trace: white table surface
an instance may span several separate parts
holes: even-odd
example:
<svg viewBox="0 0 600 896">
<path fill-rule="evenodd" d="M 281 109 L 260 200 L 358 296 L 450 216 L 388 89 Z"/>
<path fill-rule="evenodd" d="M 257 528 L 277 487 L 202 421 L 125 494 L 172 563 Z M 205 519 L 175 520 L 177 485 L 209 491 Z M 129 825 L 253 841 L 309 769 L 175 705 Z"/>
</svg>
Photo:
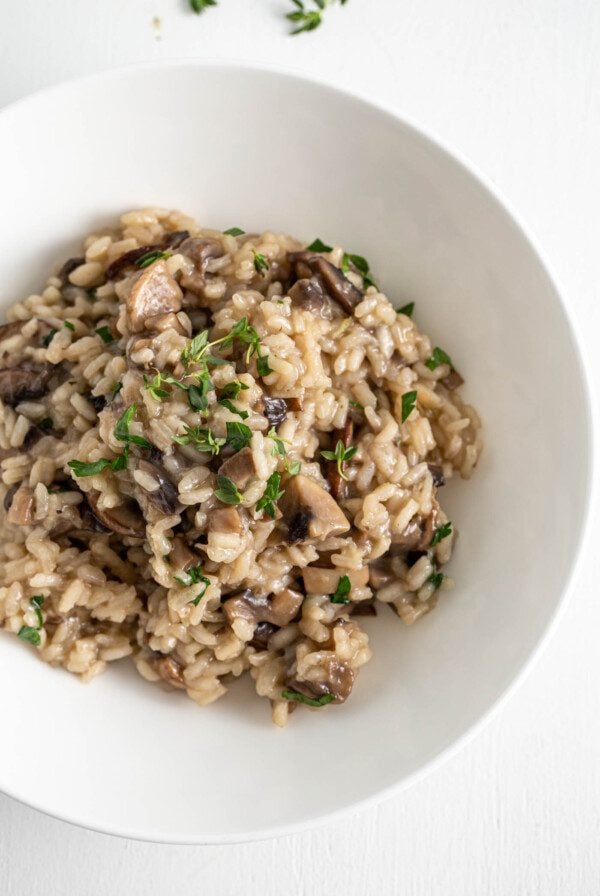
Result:
<svg viewBox="0 0 600 896">
<path fill-rule="evenodd" d="M 396 108 L 462 152 L 490 177 L 535 233 L 551 260 L 586 337 L 595 385 L 599 382 L 600 284 L 600 5 L 591 0 L 350 0 L 344 9 L 331 9 L 322 28 L 310 35 L 288 38 L 282 16 L 290 0 L 226 0 L 197 19 L 183 0 L 0 0 L 0 106 L 44 85 L 122 63 L 171 57 L 221 57 L 260 61 L 308 72 Z M 7 896 L 136 896 L 244 893 L 248 896 L 390 894 L 461 896 L 598 896 L 600 892 L 600 564 L 593 540 L 560 628 L 519 691 L 477 738 L 422 782 L 378 807 L 316 831 L 268 842 L 228 847 L 167 847 L 121 840 L 69 827 L 0 796 L 0 895 Z"/>
</svg>

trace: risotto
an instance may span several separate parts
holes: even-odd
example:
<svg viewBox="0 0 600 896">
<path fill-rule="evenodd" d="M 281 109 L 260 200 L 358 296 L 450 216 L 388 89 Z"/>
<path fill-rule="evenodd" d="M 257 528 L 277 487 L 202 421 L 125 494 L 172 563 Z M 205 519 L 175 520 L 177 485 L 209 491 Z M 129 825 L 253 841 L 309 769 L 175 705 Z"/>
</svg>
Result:
<svg viewBox="0 0 600 896">
<path fill-rule="evenodd" d="M 270 700 L 274 723 L 283 726 L 294 707 L 344 703 L 372 651 L 359 619 L 387 605 L 408 625 L 430 610 L 451 581 L 441 570 L 450 558 L 457 531 L 439 504 L 439 490 L 452 475 L 470 476 L 481 450 L 479 417 L 458 393 L 462 380 L 449 356 L 412 322 L 413 303 L 397 311 L 376 284 L 365 259 L 317 240 L 307 246 L 285 235 L 206 230 L 180 213 L 153 209 L 124 213 L 117 228 L 98 231 L 85 240 L 81 256 L 69 259 L 41 292 L 13 305 L 0 329 L 0 433 L 2 528 L 0 542 L 0 626 L 34 647 L 44 661 L 90 679 L 115 660 L 130 656 L 144 679 L 184 691 L 201 706 L 224 696 L 229 681 L 249 672 L 259 695 Z"/>
</svg>

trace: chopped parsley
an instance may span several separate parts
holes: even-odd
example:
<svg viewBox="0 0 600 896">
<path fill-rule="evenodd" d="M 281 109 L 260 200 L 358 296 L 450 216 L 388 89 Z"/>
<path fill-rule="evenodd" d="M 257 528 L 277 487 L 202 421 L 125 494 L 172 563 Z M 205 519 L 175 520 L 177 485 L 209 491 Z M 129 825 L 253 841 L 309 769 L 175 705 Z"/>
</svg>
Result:
<svg viewBox="0 0 600 896">
<path fill-rule="evenodd" d="M 307 251 L 314 252 L 331 252 L 333 247 L 326 245 L 320 238 L 316 238 L 308 247 L 307 245 Z"/>
<path fill-rule="evenodd" d="M 282 496 L 284 492 L 279 490 L 281 479 L 281 473 L 275 472 L 268 478 L 263 495 L 256 504 L 256 508 L 257 512 L 263 511 L 273 520 L 276 515 L 276 503 Z"/>
<path fill-rule="evenodd" d="M 274 456 L 281 455 L 279 456 L 285 457 L 286 451 L 284 440 L 279 437 L 278 436 L 274 427 L 272 427 L 269 431 L 267 435 L 273 442 L 273 447 L 271 451 L 271 455 Z"/>
<path fill-rule="evenodd" d="M 137 409 L 137 404 L 133 404 L 126 409 L 118 420 L 113 431 L 115 438 L 125 443 L 123 452 L 112 460 L 104 458 L 89 463 L 76 460 L 69 461 L 68 465 L 76 476 L 80 478 L 97 475 L 108 468 L 115 472 L 126 469 L 131 443 L 150 450 L 151 445 L 145 438 L 129 433 L 129 426 Z"/>
<path fill-rule="evenodd" d="M 294 690 L 289 689 L 285 689 L 281 692 L 281 696 L 288 701 L 293 701 L 313 707 L 321 707 L 334 701 L 335 697 L 333 694 L 329 693 L 324 694 L 318 698 L 311 698 Z"/>
<path fill-rule="evenodd" d="M 427 582 L 433 585 L 434 589 L 435 590 L 439 589 L 441 585 L 444 578 L 444 574 L 440 572 L 434 572 L 428 577 Z"/>
<path fill-rule="evenodd" d="M 354 400 L 350 400 L 349 403 L 350 406 L 358 410 L 364 410 L 364 405 L 363 405 L 358 402 Z"/>
<path fill-rule="evenodd" d="M 251 429 L 245 424 L 234 421 L 234 422 L 226 422 L 227 432 L 226 442 L 237 452 L 249 445 L 253 434 Z"/>
<path fill-rule="evenodd" d="M 335 604 L 349 604 L 349 596 L 351 589 L 351 583 L 348 575 L 340 577 L 334 594 L 330 596 L 331 602 Z"/>
<path fill-rule="evenodd" d="M 38 629 L 30 626 L 22 626 L 17 633 L 19 638 L 35 646 L 39 646 L 41 642 L 41 638 Z"/>
<path fill-rule="evenodd" d="M 75 329 L 75 326 L 71 321 L 65 320 L 64 323 L 64 327 L 72 331 L 76 330 Z"/>
<path fill-rule="evenodd" d="M 445 351 L 439 347 L 435 347 L 429 359 L 425 361 L 425 366 L 432 371 L 442 364 L 447 364 L 451 367 L 454 367 L 451 359 Z"/>
<path fill-rule="evenodd" d="M 357 448 L 353 446 L 346 448 L 342 440 L 338 440 L 334 451 L 321 451 L 321 455 L 326 459 L 337 463 L 337 470 L 342 479 L 347 480 L 347 476 L 343 473 L 343 463 L 353 457 L 357 453 Z"/>
<path fill-rule="evenodd" d="M 193 445 L 197 451 L 210 454 L 214 456 L 219 454 L 221 448 L 225 443 L 225 439 L 214 436 L 213 432 L 209 428 L 193 427 L 184 425 L 185 434 L 181 436 L 172 436 L 174 442 L 183 445 Z"/>
<path fill-rule="evenodd" d="M 430 548 L 440 543 L 444 539 L 450 535 L 452 531 L 452 524 L 450 521 L 436 528 L 430 544 Z"/>
<path fill-rule="evenodd" d="M 218 500 L 227 505 L 236 505 L 240 503 L 242 499 L 242 497 L 235 483 L 228 477 L 220 474 L 217 478 L 217 488 L 213 491 Z"/>
<path fill-rule="evenodd" d="M 53 328 L 43 337 L 42 342 L 43 346 L 47 348 L 58 331 L 58 330 Z"/>
<path fill-rule="evenodd" d="M 203 583 L 204 587 L 190 602 L 196 607 L 205 594 L 207 589 L 211 583 L 210 579 L 203 575 L 201 565 L 199 564 L 184 571 L 183 577 L 175 576 L 175 580 L 181 585 L 188 588 L 192 585 Z"/>
<path fill-rule="evenodd" d="M 31 598 L 30 602 L 35 612 L 38 623 L 38 629 L 41 629 L 43 625 L 43 615 L 41 609 L 45 599 L 44 595 L 36 595 Z"/>
<path fill-rule="evenodd" d="M 217 6 L 217 0 L 190 0 L 190 5 L 193 11 L 198 14 L 202 13 L 206 8 L 210 7 Z"/>
<path fill-rule="evenodd" d="M 218 403 L 224 407 L 232 413 L 237 415 L 243 420 L 248 418 L 249 414 L 247 411 L 238 409 L 228 398 L 222 398 L 218 400 Z"/>
<path fill-rule="evenodd" d="M 95 331 L 97 335 L 99 335 L 104 343 L 109 344 L 114 341 L 114 337 L 107 325 L 101 327 L 96 329 Z"/>
<path fill-rule="evenodd" d="M 235 237 L 245 234 L 245 231 L 237 227 L 233 227 L 223 231 L 224 235 L 229 235 Z"/>
<path fill-rule="evenodd" d="M 114 400 L 121 390 L 122 390 L 123 386 L 122 382 L 116 383 L 112 390 L 111 401 L 115 401 Z"/>
<path fill-rule="evenodd" d="M 417 398 L 417 391 L 410 391 L 402 394 L 402 401 L 401 422 L 404 423 L 410 415 L 415 406 Z"/>
<path fill-rule="evenodd" d="M 364 257 L 354 254 L 343 253 L 342 270 L 346 274 L 350 268 L 350 264 L 353 264 L 362 276 L 365 287 L 372 286 L 378 288 L 371 275 L 368 261 Z"/>
<path fill-rule="evenodd" d="M 153 250 L 140 257 L 135 263 L 138 268 L 143 269 L 153 264 L 157 261 L 169 258 L 173 254 L 169 251 Z"/>
<path fill-rule="evenodd" d="M 241 391 L 250 389 L 248 385 L 238 380 L 234 380 L 226 385 L 222 390 L 221 395 L 222 398 L 237 399 Z"/>
<path fill-rule="evenodd" d="M 129 433 L 129 426 L 137 410 L 137 405 L 135 403 L 127 407 L 117 422 L 114 429 L 114 434 L 115 438 L 128 444 L 134 444 L 145 449 L 150 449 L 151 445 L 144 437 Z"/>
<path fill-rule="evenodd" d="M 253 250 L 253 254 L 254 266 L 257 273 L 266 272 L 269 268 L 269 263 L 267 259 L 264 255 Z"/>
<path fill-rule="evenodd" d="M 397 314 L 403 314 L 407 316 L 412 318 L 412 315 L 414 311 L 415 303 L 411 302 L 403 306 L 399 309 L 397 309 Z"/>
<path fill-rule="evenodd" d="M 115 471 L 126 468 L 126 455 L 123 454 L 112 460 L 101 458 L 94 462 L 83 462 L 76 460 L 69 461 L 68 465 L 74 473 L 76 477 L 81 478 L 97 475 L 107 468 L 109 468 Z"/>
<path fill-rule="evenodd" d="M 293 461 L 286 461 L 285 466 L 287 473 L 292 476 L 298 475 L 301 469 L 301 462 L 297 460 Z"/>
<path fill-rule="evenodd" d="M 257 359 L 257 371 L 260 377 L 264 377 L 273 372 L 269 364 L 268 356 L 261 356 L 259 355 Z"/>
</svg>

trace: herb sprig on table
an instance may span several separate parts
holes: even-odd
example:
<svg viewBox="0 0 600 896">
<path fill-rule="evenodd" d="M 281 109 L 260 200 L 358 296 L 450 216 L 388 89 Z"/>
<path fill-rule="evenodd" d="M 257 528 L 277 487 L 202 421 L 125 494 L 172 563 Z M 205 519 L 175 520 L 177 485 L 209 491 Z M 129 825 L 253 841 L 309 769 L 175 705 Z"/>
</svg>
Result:
<svg viewBox="0 0 600 896">
<path fill-rule="evenodd" d="M 323 12 L 337 0 L 312 0 L 312 2 L 304 2 L 304 0 L 289 0 L 294 8 L 285 15 L 293 27 L 290 33 L 294 35 L 315 30 L 322 24 Z M 189 0 L 191 9 L 198 15 L 207 9 L 218 5 L 217 0 Z M 348 0 L 339 0 L 340 5 L 345 5 Z"/>
</svg>

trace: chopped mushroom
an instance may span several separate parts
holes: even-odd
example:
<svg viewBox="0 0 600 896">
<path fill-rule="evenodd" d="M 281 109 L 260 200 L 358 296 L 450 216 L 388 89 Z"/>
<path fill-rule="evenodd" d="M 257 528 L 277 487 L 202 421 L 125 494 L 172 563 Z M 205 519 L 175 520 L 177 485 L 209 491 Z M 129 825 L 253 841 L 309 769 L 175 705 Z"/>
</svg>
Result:
<svg viewBox="0 0 600 896">
<path fill-rule="evenodd" d="M 408 551 L 419 551 L 426 550 L 429 546 L 433 535 L 435 523 L 437 516 L 437 507 L 426 519 L 416 516 L 410 521 L 402 532 L 392 534 L 392 545 L 397 545 Z"/>
<path fill-rule="evenodd" d="M 288 290 L 288 294 L 293 304 L 314 315 L 326 319 L 332 319 L 335 314 L 335 307 L 328 295 L 326 294 L 321 280 L 317 277 L 313 277 L 300 279 Z"/>
<path fill-rule="evenodd" d="M 347 314 L 352 315 L 355 307 L 362 301 L 364 295 L 344 274 L 341 270 L 333 265 L 320 255 L 315 255 L 307 251 L 288 253 L 288 257 L 293 266 L 298 277 L 304 277 L 312 275 L 317 276 L 321 284 L 329 296 L 341 306 Z"/>
<path fill-rule="evenodd" d="M 173 687 L 180 689 L 185 689 L 186 687 L 183 677 L 183 669 L 180 663 L 171 656 L 164 656 L 155 661 L 155 668 L 162 679 Z"/>
<path fill-rule="evenodd" d="M 106 280 L 112 280 L 128 268 L 132 267 L 146 255 L 153 252 L 159 252 L 169 249 L 177 248 L 181 242 L 189 237 L 189 232 L 185 230 L 183 231 L 177 231 L 167 234 L 162 242 L 157 244 L 142 246 L 128 251 L 121 255 L 110 264 L 106 270 Z M 83 263 L 84 259 L 80 261 Z"/>
<path fill-rule="evenodd" d="M 22 401 L 40 398 L 47 392 L 47 387 L 54 368 L 50 365 L 39 366 L 33 365 L 24 365 L 0 370 L 0 397 L 4 403 L 13 407 Z"/>
<path fill-rule="evenodd" d="M 342 576 L 348 576 L 352 588 L 361 588 L 367 586 L 369 579 L 369 567 L 367 566 L 359 570 L 351 570 L 339 568 L 322 568 L 315 566 L 307 566 L 302 571 L 302 575 L 306 592 L 313 594 L 334 594 Z"/>
<path fill-rule="evenodd" d="M 153 490 L 144 490 L 150 503 L 158 510 L 165 514 L 172 514 L 178 511 L 180 507 L 179 496 L 177 490 L 168 477 L 162 465 L 144 459 L 140 459 L 137 464 L 137 469 L 153 478 L 158 487 Z"/>
<path fill-rule="evenodd" d="M 324 678 L 317 681 L 294 678 L 288 679 L 287 686 L 293 690 L 312 698 L 318 698 L 328 694 L 333 694 L 336 703 L 341 704 L 348 698 L 354 685 L 355 675 L 350 666 L 339 660 L 334 653 L 326 657 L 321 667 Z"/>
<path fill-rule="evenodd" d="M 462 376 L 453 368 L 452 368 L 449 374 L 442 378 L 440 381 L 450 392 L 458 388 L 464 384 L 464 380 Z"/>
<path fill-rule="evenodd" d="M 314 480 L 302 474 L 298 474 L 286 482 L 284 495 L 278 503 L 288 527 L 288 542 L 293 543 L 303 541 L 309 538 L 322 539 L 347 532 L 350 528 L 350 524 L 342 510 L 331 495 Z"/>
<path fill-rule="evenodd" d="M 69 277 L 72 272 L 80 266 L 84 264 L 86 260 L 82 255 L 81 257 L 77 257 L 69 258 L 63 265 L 60 270 L 58 275 L 63 285 L 67 285 L 69 281 Z"/>
<path fill-rule="evenodd" d="M 249 642 L 251 646 L 258 650 L 267 650 L 270 636 L 280 629 L 276 626 L 267 622 L 260 622 L 256 627 L 252 640 Z"/>
<path fill-rule="evenodd" d="M 251 448 L 248 447 L 243 449 L 231 457 L 224 461 L 219 469 L 219 475 L 227 476 L 232 480 L 239 489 L 243 491 L 248 485 L 253 476 L 256 474 L 253 452 Z"/>
<path fill-rule="evenodd" d="M 287 401 L 283 398 L 271 398 L 265 395 L 262 397 L 263 407 L 263 411 L 271 426 L 277 426 L 283 422 L 286 418 L 288 410 Z"/>
<path fill-rule="evenodd" d="M 165 260 L 156 262 L 141 272 L 132 287 L 126 303 L 130 331 L 137 334 L 145 329 L 152 329 L 154 325 L 153 318 L 172 312 L 176 312 L 181 309 L 182 293 L 178 284 L 169 272 Z"/>
<path fill-rule="evenodd" d="M 0 325 L 0 342 L 1 342 L 21 332 L 26 322 L 26 321 L 20 320 L 11 322 Z"/>
<path fill-rule="evenodd" d="M 295 618 L 302 604 L 304 597 L 301 593 L 290 588 L 285 588 L 271 596 L 262 595 L 258 596 L 250 589 L 246 589 L 226 599 L 223 604 L 223 610 L 230 624 L 234 623 L 237 618 L 256 624 L 264 622 L 281 627 L 289 624 Z"/>
<path fill-rule="evenodd" d="M 184 539 L 179 537 L 175 537 L 172 542 L 172 548 L 169 557 L 173 569 L 179 570 L 184 572 L 190 567 L 196 565 L 199 561 L 199 557 L 189 549 Z"/>
<path fill-rule="evenodd" d="M 206 275 L 209 262 L 213 259 L 222 257 L 225 253 L 221 241 L 211 238 L 189 238 L 184 241 L 179 248 L 179 252 L 189 257 L 197 269 L 193 273 L 182 276 L 181 281 L 183 288 L 197 294 L 201 294 L 206 283 Z"/>
<path fill-rule="evenodd" d="M 208 529 L 209 535 L 217 533 L 242 535 L 243 531 L 242 521 L 236 508 L 232 506 L 228 506 L 211 511 L 208 518 Z"/>
<path fill-rule="evenodd" d="M 24 486 L 22 486 L 17 489 L 12 498 L 6 519 L 8 523 L 21 526 L 30 525 L 34 524 L 35 518 L 34 514 L 35 508 L 35 499 L 33 490 Z"/>
<path fill-rule="evenodd" d="M 19 487 L 17 483 L 8 488 L 3 501 L 4 510 L 8 513 L 14 496 Z"/>
<path fill-rule="evenodd" d="M 102 525 L 118 534 L 138 538 L 144 538 L 146 533 L 146 525 L 140 509 L 136 502 L 132 500 L 112 508 L 98 508 L 99 493 L 93 490 L 84 494 L 94 516 Z"/>
<path fill-rule="evenodd" d="M 430 473 L 431 473 L 434 485 L 438 487 L 441 487 L 445 485 L 445 477 L 442 465 L 439 465 L 430 463 L 427 465 Z"/>
</svg>

